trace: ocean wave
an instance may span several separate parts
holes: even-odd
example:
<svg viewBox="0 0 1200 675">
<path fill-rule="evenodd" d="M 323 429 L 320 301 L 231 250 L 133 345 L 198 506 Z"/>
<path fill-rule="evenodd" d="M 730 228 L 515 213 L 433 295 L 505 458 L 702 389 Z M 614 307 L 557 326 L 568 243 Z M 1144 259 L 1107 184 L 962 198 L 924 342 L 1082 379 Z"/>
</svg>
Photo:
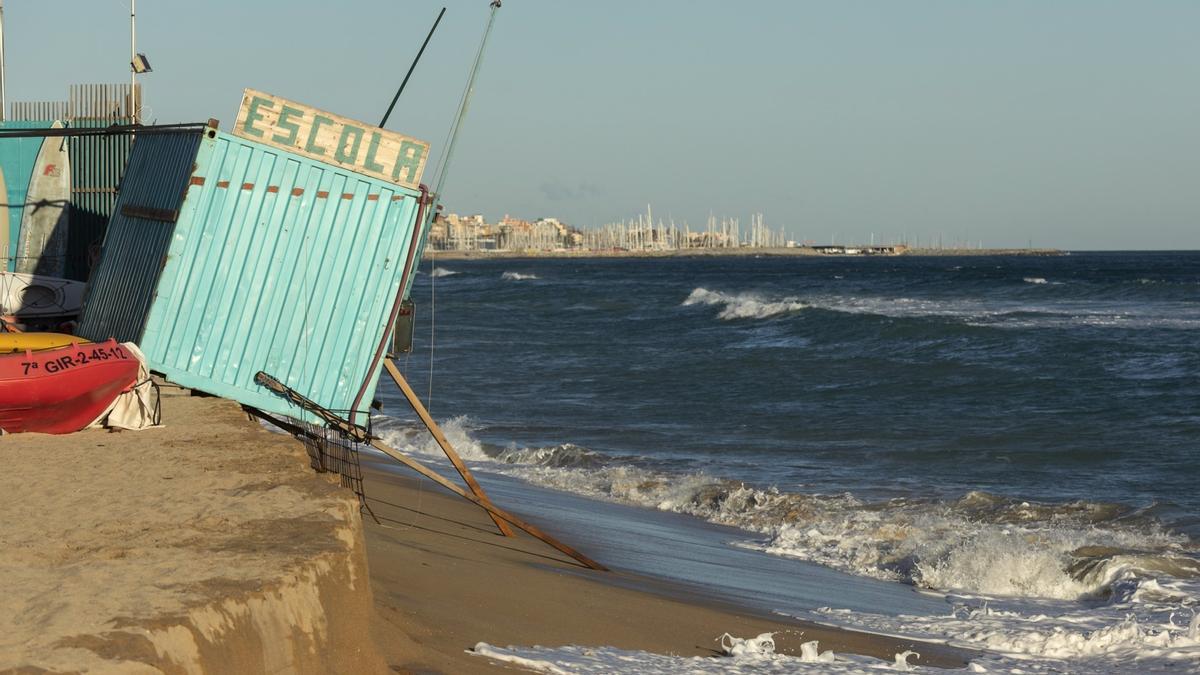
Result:
<svg viewBox="0 0 1200 675">
<path fill-rule="evenodd" d="M 684 306 L 702 305 L 722 307 L 717 317 L 725 320 L 748 319 L 763 319 L 800 311 L 809 306 L 795 298 L 785 298 L 777 300 L 769 300 L 752 293 L 728 294 L 699 287 L 692 291 L 682 304 Z"/>
<path fill-rule="evenodd" d="M 517 280 L 535 280 L 540 278 L 536 274 L 505 271 L 501 276 L 502 280 L 516 281 Z"/>
<path fill-rule="evenodd" d="M 817 310 L 850 315 L 896 319 L 940 319 L 975 327 L 1004 328 L 1055 328 L 1081 326 L 1100 327 L 1116 327 L 1125 329 L 1174 328 L 1185 329 L 1200 326 L 1200 317 L 1194 305 L 1163 306 L 1150 310 L 1140 305 L 1123 302 L 1064 300 L 1047 300 L 1034 303 L 1018 298 L 930 298 L 899 296 L 891 297 L 867 295 L 817 294 L 804 297 L 782 294 L 774 296 L 752 292 L 728 293 L 697 287 L 682 301 L 681 306 L 720 306 L 717 318 L 724 320 L 766 319 L 799 313 L 804 310 Z M 1062 282 L 1045 282 L 1052 286 Z"/>
<path fill-rule="evenodd" d="M 691 515 L 714 523 L 737 527 L 757 535 L 734 545 L 809 561 L 853 574 L 904 583 L 944 593 L 953 604 L 947 616 L 886 616 L 826 608 L 804 618 L 882 633 L 934 640 L 990 652 L 976 661 L 991 671 L 1068 660 L 1088 672 L 1120 672 L 1132 662 L 1145 673 L 1200 658 L 1200 566 L 1197 543 L 1162 527 L 1146 509 L 1082 500 L 1063 503 L 1042 503 L 976 491 L 951 500 L 922 499 L 862 500 L 850 494 L 804 494 L 757 487 L 701 473 L 674 473 L 653 469 L 645 458 L 614 457 L 573 444 L 532 447 L 488 445 L 476 438 L 477 425 L 465 416 L 445 421 L 442 429 L 460 454 L 478 469 L 516 477 L 541 486 L 605 500 Z M 441 457 L 441 449 L 423 429 L 377 417 L 376 432 L 392 445 L 414 454 Z M 662 661 L 650 672 L 690 672 L 688 663 Z M 771 662 L 785 671 L 797 663 L 790 657 Z M 873 664 L 853 663 L 844 672 L 857 672 Z M 570 672 L 592 672 L 575 663 Z"/>
<path fill-rule="evenodd" d="M 443 267 L 437 267 L 429 274 L 433 278 L 439 278 L 451 276 L 459 274 L 459 272 Z"/>
<path fill-rule="evenodd" d="M 763 537 L 738 544 L 777 555 L 803 559 L 854 574 L 942 591 L 1001 597 L 1111 601 L 1138 592 L 1140 582 L 1200 578 L 1196 544 L 1185 535 L 1169 532 L 1151 517 L 1123 505 L 1095 502 L 1039 503 L 972 491 L 955 500 L 896 499 L 868 503 L 848 494 L 801 494 L 754 486 L 702 473 L 673 474 L 639 465 L 635 458 L 616 458 L 571 444 L 537 447 L 490 447 L 477 440 L 473 421 L 460 416 L 446 421 L 442 429 L 463 458 L 487 464 L 487 468 L 546 487 L 618 502 L 691 515 L 718 524 L 738 527 Z M 391 428 L 381 424 L 384 440 L 414 453 L 440 456 L 441 450 L 430 436 L 410 427 Z"/>
</svg>

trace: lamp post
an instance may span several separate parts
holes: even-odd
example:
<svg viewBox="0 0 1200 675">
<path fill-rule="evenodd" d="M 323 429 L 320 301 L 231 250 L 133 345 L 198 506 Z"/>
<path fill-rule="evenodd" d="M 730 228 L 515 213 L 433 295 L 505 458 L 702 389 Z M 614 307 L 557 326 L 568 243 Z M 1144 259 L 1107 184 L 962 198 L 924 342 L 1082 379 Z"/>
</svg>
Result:
<svg viewBox="0 0 1200 675">
<path fill-rule="evenodd" d="M 145 54 L 137 53 L 136 48 L 136 0 L 131 0 L 131 54 L 130 58 L 131 76 L 131 84 L 129 113 L 133 123 L 136 124 L 140 122 L 140 113 L 139 98 L 137 94 L 137 86 L 136 75 L 153 71 Z"/>
<path fill-rule="evenodd" d="M 136 76 L 137 72 L 135 64 L 136 54 L 136 31 L 135 14 L 136 0 L 131 0 L 131 12 L 130 16 L 131 22 L 131 81 L 129 113 L 135 125 L 138 121 L 137 99 L 136 92 Z"/>
</svg>

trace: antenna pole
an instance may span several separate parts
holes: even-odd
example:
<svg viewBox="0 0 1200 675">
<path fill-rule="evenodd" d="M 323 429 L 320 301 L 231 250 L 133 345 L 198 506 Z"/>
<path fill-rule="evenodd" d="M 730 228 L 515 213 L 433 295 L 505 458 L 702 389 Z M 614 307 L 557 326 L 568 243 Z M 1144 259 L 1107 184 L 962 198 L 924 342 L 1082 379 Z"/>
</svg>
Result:
<svg viewBox="0 0 1200 675">
<path fill-rule="evenodd" d="M 439 13 L 434 23 L 426 37 L 388 108 L 379 125 L 380 129 L 385 126 L 401 94 L 406 86 L 430 40 L 446 11 L 446 7 L 443 7 Z"/>
<path fill-rule="evenodd" d="M 4 55 L 4 43 L 3 6 L 3 0 L 0 0 L 0 121 L 4 121 L 5 117 L 6 101 L 5 76 L 6 65 Z"/>
<path fill-rule="evenodd" d="M 139 121 L 139 112 L 137 108 L 136 83 L 136 69 L 134 64 L 136 60 L 136 33 L 135 14 L 136 0 L 130 0 L 131 4 L 130 24 L 131 26 L 131 49 L 130 56 L 131 82 L 129 110 L 132 121 L 136 125 Z"/>
</svg>

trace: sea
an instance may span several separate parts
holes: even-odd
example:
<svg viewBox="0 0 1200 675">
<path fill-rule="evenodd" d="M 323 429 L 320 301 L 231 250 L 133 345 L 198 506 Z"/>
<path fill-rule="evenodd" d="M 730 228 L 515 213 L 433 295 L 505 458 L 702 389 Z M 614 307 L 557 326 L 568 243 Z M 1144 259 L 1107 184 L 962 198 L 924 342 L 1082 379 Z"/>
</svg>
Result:
<svg viewBox="0 0 1200 675">
<path fill-rule="evenodd" d="M 739 257 L 426 260 L 413 290 L 418 311 L 413 352 L 399 360 L 412 384 L 494 498 L 614 568 L 669 580 L 690 592 L 800 619 L 980 650 L 969 667 L 976 672 L 1200 672 L 1200 252 L 1073 252 L 1061 256 Z M 770 636 L 725 636 L 728 659 L 690 659 L 593 646 L 479 645 L 479 653 L 547 672 L 864 672 L 912 667 L 902 654 L 893 663 L 827 652 L 815 644 L 801 657 L 773 653 Z M 396 446 L 436 463 L 439 451 L 392 388 L 381 384 L 375 430 Z"/>
</svg>

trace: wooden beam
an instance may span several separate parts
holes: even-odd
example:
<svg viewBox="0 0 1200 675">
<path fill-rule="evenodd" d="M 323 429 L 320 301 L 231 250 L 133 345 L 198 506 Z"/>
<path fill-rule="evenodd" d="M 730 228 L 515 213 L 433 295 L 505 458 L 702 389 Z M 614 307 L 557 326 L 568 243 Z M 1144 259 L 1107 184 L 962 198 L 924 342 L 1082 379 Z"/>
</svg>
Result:
<svg viewBox="0 0 1200 675">
<path fill-rule="evenodd" d="M 415 392 L 407 382 L 391 358 L 386 358 L 382 361 L 388 373 L 396 383 L 413 409 L 423 422 L 473 494 L 483 504 L 491 505 L 491 501 L 431 416 Z M 516 535 L 505 521 L 489 511 L 490 516 L 502 534 L 509 537 Z"/>
</svg>

